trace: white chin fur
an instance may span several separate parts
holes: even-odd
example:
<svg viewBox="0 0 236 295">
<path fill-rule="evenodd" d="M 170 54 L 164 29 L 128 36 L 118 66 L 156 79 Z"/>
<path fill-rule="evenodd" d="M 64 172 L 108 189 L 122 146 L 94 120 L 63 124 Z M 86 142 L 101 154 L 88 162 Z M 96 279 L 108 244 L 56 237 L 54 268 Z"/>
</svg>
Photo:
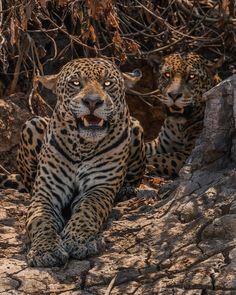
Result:
<svg viewBox="0 0 236 295">
<path fill-rule="evenodd" d="M 99 131 L 89 131 L 81 130 L 79 133 L 80 137 L 84 139 L 86 141 L 92 143 L 97 143 L 97 142 L 102 140 L 107 134 L 107 130 Z"/>
</svg>

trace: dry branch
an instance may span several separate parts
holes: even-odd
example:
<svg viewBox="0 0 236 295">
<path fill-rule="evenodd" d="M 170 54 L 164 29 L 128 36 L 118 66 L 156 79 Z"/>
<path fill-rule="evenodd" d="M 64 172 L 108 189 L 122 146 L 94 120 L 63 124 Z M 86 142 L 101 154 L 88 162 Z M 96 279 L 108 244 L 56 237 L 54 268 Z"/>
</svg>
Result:
<svg viewBox="0 0 236 295">
<path fill-rule="evenodd" d="M 1 34 L 0 47 L 0 72 L 11 85 L 10 92 L 14 92 L 21 79 L 32 77 L 37 69 L 42 74 L 47 66 L 59 63 L 63 64 L 70 59 L 79 56 L 105 56 L 114 57 L 122 63 L 131 58 L 147 58 L 149 54 L 155 54 L 161 56 L 177 50 L 188 50 L 199 51 L 218 57 L 224 56 L 228 58 L 236 54 L 236 10 L 234 0 L 199 1 L 189 0 L 166 1 L 134 0 L 107 0 L 103 1 L 87 0 L 55 0 L 51 1 L 39 0 L 0 0 L 0 30 Z M 29 51 L 25 46 L 26 38 L 29 43 Z M 27 89 L 31 89 L 33 85 L 26 85 Z M 13 76 L 13 81 L 9 82 Z"/>
</svg>

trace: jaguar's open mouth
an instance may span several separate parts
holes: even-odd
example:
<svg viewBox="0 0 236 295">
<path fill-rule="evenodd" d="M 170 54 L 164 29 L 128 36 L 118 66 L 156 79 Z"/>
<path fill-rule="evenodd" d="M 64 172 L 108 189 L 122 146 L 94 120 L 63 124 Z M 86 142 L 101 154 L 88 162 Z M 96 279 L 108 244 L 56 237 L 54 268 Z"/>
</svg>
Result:
<svg viewBox="0 0 236 295">
<path fill-rule="evenodd" d="M 178 113 L 183 114 L 184 112 L 184 108 L 181 108 L 177 106 L 173 105 L 174 106 L 169 107 L 170 112 L 173 113 Z"/>
<path fill-rule="evenodd" d="M 104 129 L 108 126 L 108 122 L 94 115 L 86 115 L 84 116 L 83 116 L 78 119 L 77 118 L 77 123 L 78 127 L 81 127 L 85 129 L 100 130 Z"/>
</svg>

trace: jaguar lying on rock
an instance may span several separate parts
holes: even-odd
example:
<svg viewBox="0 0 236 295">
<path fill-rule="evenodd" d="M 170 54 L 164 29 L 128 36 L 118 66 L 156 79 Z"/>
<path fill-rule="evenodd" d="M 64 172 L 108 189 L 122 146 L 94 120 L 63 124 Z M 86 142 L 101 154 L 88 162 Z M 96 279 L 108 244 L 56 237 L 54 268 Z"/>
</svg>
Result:
<svg viewBox="0 0 236 295">
<path fill-rule="evenodd" d="M 25 123 L 22 130 L 17 162 L 22 184 L 19 176 L 1 176 L 1 182 L 13 187 L 21 189 L 25 187 L 31 192 L 32 198 L 27 217 L 27 230 L 31 244 L 27 259 L 30 266 L 52 266 L 64 264 L 70 256 L 81 260 L 88 255 L 96 254 L 103 246 L 103 241 L 99 234 L 102 226 L 111 211 L 116 194 L 121 190 L 122 186 L 134 187 L 140 184 L 145 168 L 145 150 L 143 138 L 143 131 L 138 121 L 130 117 L 128 108 L 125 99 L 125 87 L 131 87 L 141 76 L 139 71 L 131 73 L 121 73 L 113 63 L 107 60 L 99 58 L 71 60 L 57 75 L 41 77 L 41 82 L 47 87 L 56 93 L 58 101 L 51 118 L 35 117 Z M 66 221 L 62 212 L 70 206 L 70 217 Z"/>
</svg>

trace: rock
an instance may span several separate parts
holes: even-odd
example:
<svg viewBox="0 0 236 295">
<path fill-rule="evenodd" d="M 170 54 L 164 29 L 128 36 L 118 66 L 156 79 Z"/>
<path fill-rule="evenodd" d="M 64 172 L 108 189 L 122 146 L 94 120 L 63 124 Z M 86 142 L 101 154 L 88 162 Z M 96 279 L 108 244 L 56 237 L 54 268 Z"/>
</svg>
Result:
<svg viewBox="0 0 236 295">
<path fill-rule="evenodd" d="M 219 217 L 221 218 L 217 218 L 203 230 L 202 235 L 202 239 L 210 239 L 208 238 L 214 239 L 214 238 L 226 240 L 231 240 L 235 238 L 236 238 L 236 214 L 229 214 Z"/>
<path fill-rule="evenodd" d="M 207 92 L 204 96 L 206 103 L 206 109 L 204 123 L 204 128 L 202 133 L 197 141 L 196 146 L 182 171 L 182 176 L 185 175 L 184 171 L 186 171 L 187 176 L 191 171 L 199 169 L 203 167 L 217 170 L 226 167 L 231 163 L 231 159 L 235 161 L 236 157 L 236 136 L 234 133 L 236 126 L 236 91 L 235 93 L 236 85 L 236 74 L 216 86 Z M 231 158 L 229 156 L 230 153 Z"/>
</svg>

